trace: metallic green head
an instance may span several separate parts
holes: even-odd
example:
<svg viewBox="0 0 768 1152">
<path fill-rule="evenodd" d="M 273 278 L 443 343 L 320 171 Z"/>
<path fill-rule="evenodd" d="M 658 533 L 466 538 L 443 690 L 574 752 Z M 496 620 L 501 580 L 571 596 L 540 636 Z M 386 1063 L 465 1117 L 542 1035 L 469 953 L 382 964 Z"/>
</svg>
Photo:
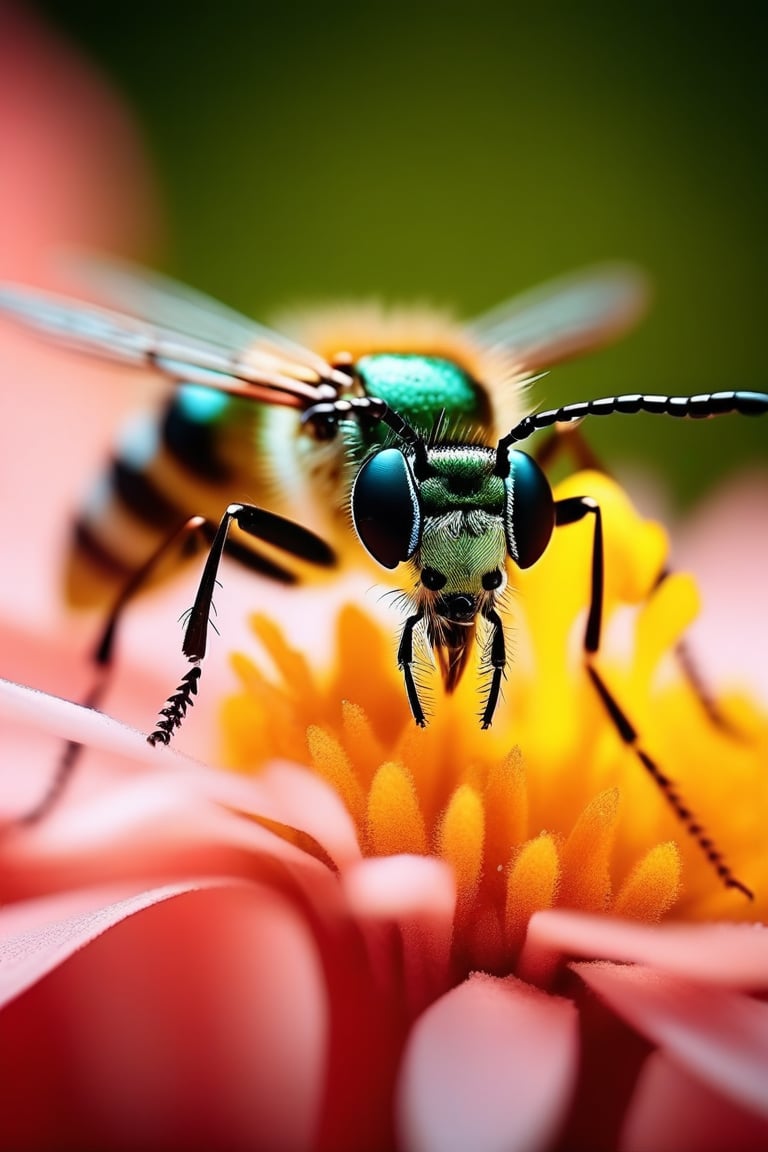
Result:
<svg viewBox="0 0 768 1152">
<path fill-rule="evenodd" d="M 474 444 L 431 445 L 415 436 L 405 450 L 386 446 L 374 452 L 361 467 L 352 490 L 352 512 L 355 529 L 364 547 L 381 565 L 392 569 L 409 560 L 418 576 L 414 594 L 416 612 L 406 622 L 399 658 L 405 673 L 409 699 L 418 723 L 425 722 L 410 668 L 412 660 L 411 634 L 416 623 L 424 622 L 428 641 L 436 654 L 448 691 L 459 683 L 474 636 L 478 615 L 492 624 L 490 660 L 497 671 L 505 662 L 503 631 L 495 606 L 507 583 L 507 559 L 511 558 L 522 569 L 535 563 L 548 544 L 554 525 L 554 502 L 548 482 L 535 461 L 520 451 L 511 451 L 505 475 L 500 473 L 497 450 Z M 497 695 L 500 673 L 494 679 Z"/>
<path fill-rule="evenodd" d="M 450 360 L 417 354 L 376 353 L 362 357 L 355 363 L 355 372 L 366 394 L 380 399 L 405 420 L 416 427 L 430 428 L 441 410 L 449 413 L 452 424 L 485 427 L 490 423 L 490 408 L 487 393 L 464 369 Z M 373 429 L 373 434 L 383 441 L 387 429 Z"/>
</svg>

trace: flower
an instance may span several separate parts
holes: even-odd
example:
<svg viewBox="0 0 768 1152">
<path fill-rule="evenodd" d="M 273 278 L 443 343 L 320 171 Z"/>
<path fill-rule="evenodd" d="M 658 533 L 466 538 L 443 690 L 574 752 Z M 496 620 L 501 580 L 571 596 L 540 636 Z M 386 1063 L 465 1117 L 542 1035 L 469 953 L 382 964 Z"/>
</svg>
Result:
<svg viewBox="0 0 768 1152">
<path fill-rule="evenodd" d="M 225 669 L 221 642 L 206 660 L 200 704 L 179 736 L 197 759 L 147 745 L 141 733 L 56 697 L 2 684 L 4 834 L 0 926 L 2 1148 L 438 1149 L 764 1147 L 766 1140 L 768 934 L 752 918 L 766 915 L 766 716 L 742 689 L 716 696 L 725 725 L 713 722 L 673 653 L 696 607 L 696 586 L 681 573 L 653 588 L 668 547 L 660 527 L 637 516 L 621 491 L 603 477 L 580 475 L 558 491 L 599 494 L 606 518 L 608 630 L 598 664 L 655 758 L 677 785 L 755 901 L 723 886 L 699 844 L 688 836 L 630 748 L 623 747 L 582 668 L 581 640 L 588 585 L 589 535 L 585 525 L 566 528 L 508 605 L 515 651 L 497 720 L 489 733 L 477 726 L 478 675 L 470 671 L 451 699 L 434 683 L 431 724 L 423 733 L 412 726 L 394 656 L 394 626 L 359 576 L 323 593 L 269 597 L 269 611 L 252 621 L 257 639 Z M 14 374 L 14 419 L 1 429 L 10 492 L 25 491 L 25 503 L 2 502 L 3 538 L 14 541 L 0 595 L 0 649 L 8 676 L 77 700 L 88 680 L 84 630 L 55 606 L 56 559 L 50 555 L 96 450 L 126 397 L 113 398 L 121 380 L 10 336 L 2 355 Z M 129 615 L 110 711 L 145 726 L 180 669 L 174 607 L 186 594 L 159 588 Z M 75 779 L 47 820 L 30 828 L 13 822 L 44 789 L 64 738 L 88 749 Z M 227 570 L 220 627 L 230 637 L 237 612 L 265 594 L 262 586 Z M 43 417 L 34 387 L 55 371 L 57 384 Z M 767 503 L 753 509 L 748 531 L 758 536 Z M 86 146 L 77 171 L 100 167 Z M 20 445 L 44 443 L 37 460 Z M 228 772 L 200 762 L 226 760 Z"/>
<path fill-rule="evenodd" d="M 20 994 L 4 1015 L 13 1061 L 3 1068 L 4 1082 L 13 1086 L 12 1147 L 28 1136 L 30 1084 L 51 1103 L 41 1141 L 172 1147 L 438 1148 L 661 1147 L 685 1126 L 700 1148 L 716 1133 L 742 1133 L 744 1147 L 758 1147 L 765 1136 L 763 1006 L 768 934 L 745 920 L 755 913 L 741 894 L 724 889 L 698 846 L 687 837 L 587 692 L 577 646 L 561 686 L 576 702 L 542 726 L 537 709 L 559 700 L 554 672 L 542 682 L 529 671 L 548 657 L 555 670 L 584 602 L 584 587 L 552 613 L 551 585 L 589 544 L 576 533 L 557 542 L 565 550 L 520 590 L 526 613 L 499 723 L 487 734 L 475 722 L 477 682 L 470 676 L 452 698 L 436 698 L 431 726 L 418 732 L 409 720 L 388 634 L 356 605 L 339 614 L 337 650 L 322 676 L 265 615 L 256 617 L 257 651 L 234 658 L 242 688 L 224 701 L 222 724 L 231 773 L 205 768 L 82 708 L 7 690 L 2 698 L 15 723 L 85 742 L 110 765 L 114 779 L 89 796 L 65 797 L 46 823 L 6 838 L 6 995 Z M 755 888 L 759 913 L 766 904 L 764 720 L 743 696 L 723 697 L 723 709 L 750 738 L 717 729 L 676 667 L 654 678 L 693 608 L 690 580 L 669 579 L 640 611 L 634 640 L 600 663 L 615 689 L 630 696 L 649 743 L 672 752 L 689 800 L 693 794 L 738 877 Z M 639 519 L 611 481 L 582 475 L 567 482 L 598 490 L 606 515 L 611 605 L 642 596 L 665 542 L 657 526 Z M 65 1054 L 71 1073 L 65 1107 L 56 1090 Z"/>
<path fill-rule="evenodd" d="M 519 577 L 518 614 L 512 631 L 515 653 L 506 684 L 506 700 L 490 733 L 478 734 L 476 716 L 482 695 L 482 670 L 468 676 L 452 698 L 434 686 L 434 714 L 427 730 L 410 723 L 402 681 L 391 652 L 391 639 L 355 608 L 341 615 L 335 671 L 323 688 L 316 683 L 306 658 L 285 644 L 270 618 L 258 615 L 253 624 L 279 675 L 271 677 L 243 655 L 234 659 L 244 690 L 224 708 L 227 761 L 247 772 L 279 756 L 302 763 L 309 755 L 314 771 L 339 793 L 355 823 L 357 839 L 366 855 L 437 852 L 453 865 L 474 934 L 490 933 L 489 940 L 468 946 L 469 968 L 509 967 L 510 934 L 523 933 L 530 912 L 555 902 L 586 911 L 608 911 L 652 921 L 679 903 L 681 854 L 687 871 L 684 904 L 687 917 L 711 916 L 714 908 L 734 915 L 733 896 L 718 883 L 700 848 L 684 833 L 633 752 L 622 744 L 583 669 L 578 641 L 588 590 L 590 535 L 585 531 L 561 532 L 535 572 Z M 762 773 L 756 768 L 765 747 L 765 723 L 743 696 L 722 697 L 723 726 L 707 723 L 703 704 L 692 682 L 667 667 L 673 681 L 661 693 L 655 685 L 656 673 L 696 610 L 695 586 L 689 576 L 678 574 L 667 579 L 642 608 L 630 641 L 631 663 L 601 653 L 600 668 L 661 765 L 673 763 L 683 799 L 696 795 L 704 825 L 717 842 L 716 826 L 727 809 L 740 829 L 732 847 L 735 874 L 761 852 Z M 665 541 L 658 524 L 642 522 L 618 488 L 604 477 L 581 473 L 559 486 L 558 497 L 587 491 L 600 501 L 606 526 L 609 618 L 618 605 L 646 596 L 663 561 Z M 516 912 L 523 875 L 537 893 Z M 728 758 L 728 775 L 718 768 Z"/>
</svg>

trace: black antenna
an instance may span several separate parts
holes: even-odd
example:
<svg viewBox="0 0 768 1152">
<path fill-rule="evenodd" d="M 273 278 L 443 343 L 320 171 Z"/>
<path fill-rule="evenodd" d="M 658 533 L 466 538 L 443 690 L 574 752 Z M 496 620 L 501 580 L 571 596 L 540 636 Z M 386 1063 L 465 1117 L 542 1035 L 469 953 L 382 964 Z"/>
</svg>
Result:
<svg viewBox="0 0 768 1152">
<path fill-rule="evenodd" d="M 503 478 L 509 475 L 509 450 L 512 445 L 525 440 L 537 430 L 556 424 L 580 420 L 588 416 L 604 416 L 616 413 L 627 414 L 646 413 L 700 419 L 731 413 L 746 415 L 758 415 L 768 412 L 768 393 L 745 391 L 724 391 L 690 396 L 679 396 L 628 394 L 579 402 L 526 416 L 498 442 L 495 473 Z"/>
<path fill-rule="evenodd" d="M 342 418 L 357 415 L 385 424 L 407 445 L 413 449 L 415 454 L 415 472 L 418 479 L 422 479 L 431 474 L 433 470 L 428 461 L 427 446 L 423 438 L 400 414 L 395 411 L 384 401 L 376 397 L 350 397 L 312 406 L 302 414 L 301 424 L 314 423 L 321 427 Z"/>
</svg>

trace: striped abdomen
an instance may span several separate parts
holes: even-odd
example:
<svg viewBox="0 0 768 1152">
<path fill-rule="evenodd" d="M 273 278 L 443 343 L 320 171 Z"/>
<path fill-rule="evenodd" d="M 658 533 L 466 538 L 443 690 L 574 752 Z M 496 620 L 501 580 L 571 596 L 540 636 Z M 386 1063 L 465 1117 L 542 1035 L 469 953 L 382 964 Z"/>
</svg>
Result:
<svg viewBox="0 0 768 1152">
<path fill-rule="evenodd" d="M 242 401 L 194 385 L 179 386 L 161 412 L 143 412 L 124 427 L 108 465 L 89 494 L 75 522 L 66 575 L 66 596 L 71 603 L 83 606 L 110 600 L 173 531 L 191 515 L 203 515 L 216 524 L 230 501 L 249 500 L 314 527 L 311 502 L 306 490 L 307 467 L 298 458 L 307 453 L 314 467 L 331 453 L 338 462 L 341 444 L 317 445 L 300 433 L 296 412 Z M 241 533 L 234 534 L 227 552 L 249 567 L 286 583 L 297 579 L 297 569 L 286 567 L 285 560 Z M 164 561 L 157 576 L 164 576 L 182 561 L 185 549 L 181 548 L 174 560 Z"/>
</svg>

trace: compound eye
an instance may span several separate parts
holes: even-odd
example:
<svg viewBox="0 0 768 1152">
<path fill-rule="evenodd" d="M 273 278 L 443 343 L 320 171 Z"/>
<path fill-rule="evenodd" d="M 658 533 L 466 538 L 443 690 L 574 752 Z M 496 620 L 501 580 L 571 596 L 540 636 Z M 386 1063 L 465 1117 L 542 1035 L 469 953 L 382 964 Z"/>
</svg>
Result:
<svg viewBox="0 0 768 1152">
<path fill-rule="evenodd" d="M 421 572 L 421 582 L 428 590 L 437 591 L 444 587 L 447 582 L 447 576 L 430 567 L 425 567 Z"/>
<path fill-rule="evenodd" d="M 496 569 L 483 574 L 481 579 L 481 583 L 484 590 L 490 591 L 496 589 L 501 585 L 503 578 L 502 573 L 500 569 Z"/>
<path fill-rule="evenodd" d="M 394 448 L 386 448 L 377 452 L 363 464 L 354 482 L 351 499 L 351 508 L 354 527 L 363 546 L 376 561 L 386 568 L 393 569 L 413 555 L 420 542 L 422 519 L 417 487 L 403 452 Z"/>
<path fill-rule="evenodd" d="M 505 482 L 506 491 L 505 526 L 509 554 L 521 570 L 530 567 L 540 558 L 549 543 L 555 523 L 554 499 L 548 480 L 536 462 L 525 453 L 515 450 L 509 453 L 510 470 Z"/>
</svg>

